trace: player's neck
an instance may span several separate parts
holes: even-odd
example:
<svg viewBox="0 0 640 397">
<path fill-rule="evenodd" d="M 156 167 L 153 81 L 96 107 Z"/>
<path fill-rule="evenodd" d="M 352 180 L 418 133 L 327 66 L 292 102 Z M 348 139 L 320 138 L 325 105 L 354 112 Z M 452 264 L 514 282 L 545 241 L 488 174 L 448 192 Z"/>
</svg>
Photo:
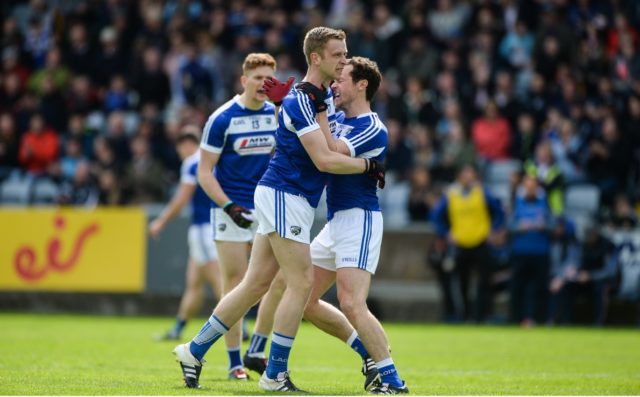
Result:
<svg viewBox="0 0 640 397">
<path fill-rule="evenodd" d="M 371 111 L 370 103 L 364 100 L 355 100 L 347 107 L 343 109 L 346 118 L 351 118 L 359 116 L 363 114 L 370 113 Z"/>
<path fill-rule="evenodd" d="M 303 79 L 303 80 L 311 83 L 319 87 L 323 86 L 326 87 L 329 85 L 332 79 L 322 74 L 319 69 L 309 67 L 307 73 Z"/>
<path fill-rule="evenodd" d="M 239 100 L 244 107 L 249 109 L 252 110 L 260 110 L 264 106 L 264 102 L 255 100 L 255 99 L 247 97 L 246 92 L 244 92 L 239 96 Z"/>
</svg>

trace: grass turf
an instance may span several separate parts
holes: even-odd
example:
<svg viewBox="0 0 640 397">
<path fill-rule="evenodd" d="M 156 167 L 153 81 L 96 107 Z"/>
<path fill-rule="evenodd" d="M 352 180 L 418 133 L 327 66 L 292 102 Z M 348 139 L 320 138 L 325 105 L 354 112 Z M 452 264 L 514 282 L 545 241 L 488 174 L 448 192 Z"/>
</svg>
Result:
<svg viewBox="0 0 640 397">
<path fill-rule="evenodd" d="M 510 327 L 425 325 L 421 324 L 386 324 L 394 359 L 413 395 L 501 395 L 505 394 L 548 395 L 640 395 L 640 333 L 633 329 L 539 328 L 526 330 Z M 258 376 L 252 373 L 252 381 L 239 383 L 226 380 L 227 359 L 223 343 L 217 343 L 208 354 L 201 378 L 202 390 L 188 390 L 183 387 L 179 367 L 170 353 L 175 343 L 153 341 L 151 336 L 169 328 L 171 319 L 13 314 L 0 314 L 0 395 L 248 395 L 263 394 L 257 385 Z M 292 378 L 298 387 L 316 394 L 345 395 L 363 394 L 359 357 L 342 343 L 305 323 L 301 328 L 291 356 Z M 204 319 L 197 319 L 189 324 L 184 335 L 191 336 L 197 332 Z"/>
</svg>

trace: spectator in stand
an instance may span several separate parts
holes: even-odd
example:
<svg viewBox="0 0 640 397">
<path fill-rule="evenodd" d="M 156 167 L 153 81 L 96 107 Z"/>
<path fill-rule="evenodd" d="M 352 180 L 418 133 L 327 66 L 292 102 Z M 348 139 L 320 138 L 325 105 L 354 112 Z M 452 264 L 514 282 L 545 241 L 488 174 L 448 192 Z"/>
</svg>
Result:
<svg viewBox="0 0 640 397">
<path fill-rule="evenodd" d="M 52 129 L 46 126 L 42 114 L 36 113 L 30 118 L 30 128 L 22 137 L 19 150 L 19 160 L 23 167 L 32 175 L 41 175 L 49 172 L 49 167 L 58 160 L 59 152 L 59 139 L 57 133 Z"/>
<path fill-rule="evenodd" d="M 536 177 L 526 175 L 515 197 L 509 228 L 511 240 L 511 264 L 512 268 L 511 285 L 511 321 L 518 323 L 525 327 L 529 327 L 535 324 L 536 319 L 541 320 L 547 313 L 543 313 L 545 306 L 550 270 L 551 237 L 548 229 L 551 221 L 551 213 L 547 204 L 544 192 L 539 186 Z"/>
<path fill-rule="evenodd" d="M 584 159 L 584 143 L 576 133 L 574 122 L 570 119 L 564 119 L 561 123 L 558 138 L 550 141 L 550 145 L 553 158 L 555 158 L 560 172 L 566 185 L 583 182 L 585 178 L 583 167 Z"/>
<path fill-rule="evenodd" d="M 139 204 L 159 202 L 163 200 L 165 196 L 165 182 L 164 173 L 162 167 L 158 161 L 152 157 L 149 148 L 149 144 L 146 139 L 140 136 L 135 136 L 131 141 L 131 148 L 132 158 L 131 162 L 125 171 L 125 179 L 123 182 L 125 189 L 130 192 L 132 204 Z"/>
<path fill-rule="evenodd" d="M 521 113 L 518 117 L 516 131 L 514 135 L 514 142 L 512 146 L 512 157 L 523 162 L 533 157 L 539 140 L 539 134 L 535 124 L 535 120 L 531 113 Z"/>
<path fill-rule="evenodd" d="M 465 164 L 472 164 L 476 162 L 476 154 L 472 143 L 468 141 L 462 124 L 458 121 L 450 122 L 449 132 L 445 139 L 441 142 L 440 155 L 436 170 L 440 180 L 451 182 L 455 179 L 456 172 Z"/>
<path fill-rule="evenodd" d="M 128 62 L 126 55 L 120 45 L 119 40 L 118 33 L 113 26 L 105 26 L 100 33 L 100 41 L 101 47 L 99 52 L 96 56 L 94 69 L 92 71 L 92 80 L 102 87 L 106 87 L 109 83 L 114 75 L 124 75 L 127 71 Z"/>
<path fill-rule="evenodd" d="M 89 163 L 83 160 L 77 163 L 72 179 L 64 181 L 61 186 L 60 193 L 57 200 L 60 205 L 69 205 L 90 207 L 94 207 L 98 204 L 99 194 L 98 190 L 91 176 Z"/>
<path fill-rule="evenodd" d="M 108 114 L 114 111 L 125 111 L 130 108 L 129 95 L 124 77 L 120 75 L 114 75 L 111 80 L 109 89 L 106 92 L 103 99 L 104 105 L 104 111 Z"/>
<path fill-rule="evenodd" d="M 575 278 L 580 262 L 580 244 L 577 239 L 574 221 L 567 217 L 561 216 L 554 222 L 551 234 L 551 280 L 549 284 L 550 299 L 549 300 L 549 309 L 547 319 L 547 324 L 552 325 L 558 322 L 565 323 L 569 320 L 565 317 L 566 311 L 560 314 L 560 295 L 566 284 Z"/>
<path fill-rule="evenodd" d="M 414 222 L 423 222 L 428 220 L 431 209 L 434 203 L 433 190 L 431 184 L 431 177 L 428 169 L 421 166 L 417 166 L 412 169 L 410 181 L 410 190 L 408 204 L 409 219 Z"/>
<path fill-rule="evenodd" d="M 72 72 L 76 74 L 89 75 L 94 72 L 94 61 L 95 57 L 94 52 L 94 48 L 89 39 L 86 26 L 80 22 L 75 22 L 70 26 L 67 39 L 68 41 L 64 53 L 65 64 L 68 65 Z"/>
<path fill-rule="evenodd" d="M 477 322 L 484 322 L 490 313 L 492 304 L 491 284 L 492 264 L 488 243 L 489 238 L 499 243 L 500 231 L 503 227 L 504 217 L 499 201 L 489 194 L 480 181 L 475 166 L 468 164 L 460 169 L 456 183 L 451 186 L 432 212 L 432 219 L 435 224 L 438 240 L 435 245 L 435 251 L 443 255 L 448 249 L 449 244 L 453 250 L 455 261 L 455 277 L 459 277 L 459 284 L 464 304 L 464 313 L 459 313 L 461 318 L 473 319 Z M 470 284 L 472 272 L 475 276 L 477 285 L 473 288 L 476 292 L 473 309 L 469 298 Z"/>
<path fill-rule="evenodd" d="M 157 48 L 153 47 L 148 47 L 144 49 L 142 56 L 142 65 L 135 71 L 131 81 L 132 86 L 137 92 L 139 96 L 139 104 L 142 105 L 150 103 L 155 104 L 158 109 L 163 109 L 168 102 L 171 96 L 170 86 L 168 77 L 161 68 L 161 54 Z"/>
<path fill-rule="evenodd" d="M 61 89 L 65 88 L 70 76 L 67 66 L 61 63 L 61 53 L 58 47 L 53 47 L 47 51 L 46 62 L 43 67 L 34 72 L 29 79 L 28 84 L 28 88 L 39 95 L 42 91 L 42 82 L 46 75 L 47 76 L 52 79 L 54 84 L 57 89 Z"/>
<path fill-rule="evenodd" d="M 70 88 L 67 92 L 66 99 L 67 109 L 68 113 L 80 113 L 87 114 L 102 107 L 96 90 L 92 86 L 88 76 L 84 75 L 77 75 L 72 78 L 70 84 Z"/>
<path fill-rule="evenodd" d="M 494 161 L 509 159 L 512 139 L 511 134 L 511 129 L 506 119 L 499 114 L 497 106 L 495 102 L 490 100 L 485 107 L 484 116 L 474 121 L 472 125 L 472 135 L 474 144 L 479 156 L 485 160 Z"/>
<path fill-rule="evenodd" d="M 391 118 L 386 124 L 388 132 L 388 143 L 386 159 L 386 170 L 388 179 L 394 179 L 399 181 L 408 179 L 410 170 L 414 161 L 414 153 L 413 146 L 405 135 L 400 121 Z"/>
<path fill-rule="evenodd" d="M 113 169 L 108 168 L 101 171 L 98 175 L 98 201 L 99 205 L 108 206 L 118 206 L 127 204 L 126 197 L 121 187 L 122 183 Z"/>
<path fill-rule="evenodd" d="M 76 138 L 68 138 L 64 145 L 64 154 L 60 159 L 59 163 L 61 177 L 63 181 L 71 181 L 75 178 L 77 169 L 80 163 L 87 163 L 88 160 L 82 155 L 82 144 L 80 140 Z"/>
<path fill-rule="evenodd" d="M 560 301 L 559 306 L 564 309 L 564 315 L 568 323 L 572 323 L 574 319 L 576 296 L 585 295 L 591 299 L 592 313 L 592 323 L 599 326 L 604 325 L 608 303 L 609 292 L 617 270 L 617 261 L 614 244 L 602 235 L 597 225 L 593 225 L 587 228 L 584 241 L 581 245 L 580 252 L 580 263 L 573 276 L 567 280 L 559 294 Z"/>
<path fill-rule="evenodd" d="M 122 112 L 117 111 L 110 114 L 107 120 L 107 129 L 104 136 L 108 139 L 116 157 L 117 161 L 124 163 L 128 163 L 131 158 L 131 150 L 126 128 L 124 116 Z"/>
<path fill-rule="evenodd" d="M 471 15 L 471 10 L 467 2 L 454 0 L 437 0 L 436 9 L 429 13 L 427 19 L 427 23 L 432 35 L 437 39 L 439 44 L 444 47 L 456 42 L 462 40 L 465 26 L 469 20 Z"/>
<path fill-rule="evenodd" d="M 555 160 L 551 149 L 551 145 L 549 141 L 542 141 L 537 145 L 534 158 L 526 161 L 524 165 L 524 170 L 527 175 L 536 179 L 538 183 L 544 190 L 548 205 L 554 215 L 561 215 L 564 209 L 564 181 L 562 172 Z"/>
<path fill-rule="evenodd" d="M 18 158 L 20 140 L 16 128 L 13 116 L 9 113 L 0 113 L 0 182 L 11 173 L 18 168 L 20 164 Z"/>
<path fill-rule="evenodd" d="M 40 98 L 38 107 L 44 118 L 46 123 L 56 130 L 59 131 L 63 130 L 66 126 L 67 117 L 64 97 L 53 81 L 53 76 L 46 74 L 42 80 Z"/>
<path fill-rule="evenodd" d="M 530 65 L 534 44 L 534 36 L 530 33 L 526 24 L 523 20 L 518 20 L 515 27 L 515 30 L 508 32 L 504 37 L 500 44 L 500 54 L 504 60 L 506 60 L 511 67 L 515 69 L 520 69 Z"/>
<path fill-rule="evenodd" d="M 631 156 L 630 148 L 627 141 L 623 139 L 618 129 L 617 122 L 613 116 L 608 116 L 603 120 L 601 136 L 596 137 L 589 142 L 588 147 L 587 174 L 590 182 L 596 184 L 602 192 L 601 196 L 605 204 L 611 204 L 612 199 L 616 193 L 624 191 L 628 175 Z"/>
</svg>

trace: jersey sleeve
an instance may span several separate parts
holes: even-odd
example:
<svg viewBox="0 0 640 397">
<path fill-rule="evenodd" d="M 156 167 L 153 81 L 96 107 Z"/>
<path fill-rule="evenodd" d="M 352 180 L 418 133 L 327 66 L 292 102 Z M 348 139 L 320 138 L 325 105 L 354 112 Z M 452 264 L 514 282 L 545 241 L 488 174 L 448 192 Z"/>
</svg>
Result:
<svg viewBox="0 0 640 397">
<path fill-rule="evenodd" d="M 203 129 L 202 140 L 200 145 L 201 149 L 215 153 L 221 153 L 226 141 L 226 131 L 229 125 L 229 119 L 222 114 L 214 114 L 208 120 Z"/>
<path fill-rule="evenodd" d="M 283 104 L 284 116 L 285 124 L 288 129 L 296 133 L 299 138 L 309 132 L 320 129 L 320 127 L 316 120 L 316 112 L 308 96 L 302 93 L 294 92 L 293 94 L 287 97 Z"/>
<path fill-rule="evenodd" d="M 197 177 L 196 177 L 198 162 L 184 162 L 181 167 L 180 178 L 180 183 L 192 185 L 197 185 Z"/>
<path fill-rule="evenodd" d="M 340 138 L 340 140 L 344 141 L 350 151 L 352 157 L 374 158 L 381 154 L 385 149 L 387 145 L 387 134 L 384 125 L 375 117 L 369 116 L 371 122 L 366 124 L 361 128 L 359 128 L 348 135 Z"/>
</svg>

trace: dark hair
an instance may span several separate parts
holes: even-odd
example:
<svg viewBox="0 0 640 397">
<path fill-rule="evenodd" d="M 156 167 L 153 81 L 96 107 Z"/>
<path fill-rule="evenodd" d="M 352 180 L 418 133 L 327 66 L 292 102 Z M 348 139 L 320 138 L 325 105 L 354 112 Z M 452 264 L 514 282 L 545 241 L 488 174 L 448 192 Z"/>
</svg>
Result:
<svg viewBox="0 0 640 397">
<path fill-rule="evenodd" d="M 354 57 L 348 60 L 348 64 L 354 66 L 350 74 L 354 83 L 365 79 L 368 83 L 366 90 L 366 100 L 370 102 L 380 86 L 382 78 L 380 71 L 376 62 L 364 57 Z"/>
<path fill-rule="evenodd" d="M 176 143 L 179 144 L 189 141 L 199 144 L 200 140 L 199 131 L 197 127 L 188 125 L 181 129 L 180 135 L 177 138 Z"/>
</svg>

